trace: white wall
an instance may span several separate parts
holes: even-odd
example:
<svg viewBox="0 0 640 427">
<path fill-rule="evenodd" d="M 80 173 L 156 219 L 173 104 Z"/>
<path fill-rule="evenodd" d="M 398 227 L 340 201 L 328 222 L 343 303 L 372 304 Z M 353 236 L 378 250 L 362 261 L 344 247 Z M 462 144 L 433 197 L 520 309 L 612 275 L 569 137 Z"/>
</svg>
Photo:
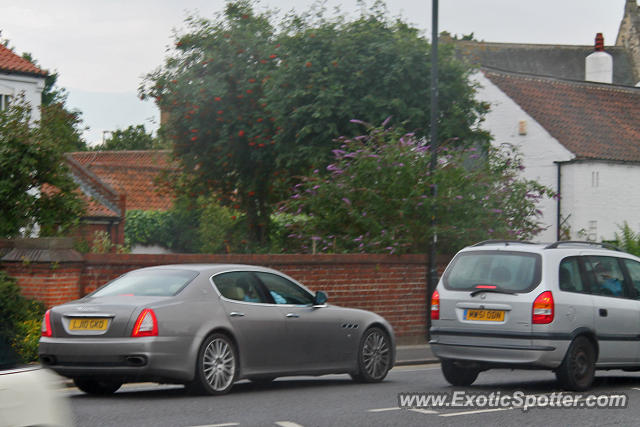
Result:
<svg viewBox="0 0 640 427">
<path fill-rule="evenodd" d="M 480 100 L 490 103 L 491 109 L 481 127 L 490 132 L 493 137 L 492 145 L 507 143 L 517 146 L 523 158 L 523 177 L 536 181 L 557 191 L 557 167 L 554 161 L 567 161 L 573 159 L 574 155 L 565 148 L 540 125 L 495 85 L 480 72 L 473 74 L 472 79 L 480 84 L 477 96 Z M 557 226 L 557 201 L 552 199 L 547 199 L 540 202 L 539 209 L 544 213 L 540 220 L 546 229 L 533 239 L 537 241 L 552 242 L 556 240 Z M 525 134 L 520 135 L 521 121 L 526 128 Z"/>
<path fill-rule="evenodd" d="M 0 73 L 0 94 L 10 95 L 17 98 L 20 94 L 24 94 L 26 100 L 32 107 L 32 121 L 40 121 L 40 114 L 41 96 L 45 81 L 44 77 L 37 77 Z"/>
<path fill-rule="evenodd" d="M 634 231 L 640 230 L 640 190 L 638 186 L 640 182 L 640 166 L 617 163 L 591 161 L 562 165 L 562 189 L 565 196 L 562 201 L 562 211 L 564 216 L 570 213 L 568 220 L 571 230 L 571 239 L 586 239 L 598 241 L 613 239 L 620 226 L 626 221 Z"/>
</svg>

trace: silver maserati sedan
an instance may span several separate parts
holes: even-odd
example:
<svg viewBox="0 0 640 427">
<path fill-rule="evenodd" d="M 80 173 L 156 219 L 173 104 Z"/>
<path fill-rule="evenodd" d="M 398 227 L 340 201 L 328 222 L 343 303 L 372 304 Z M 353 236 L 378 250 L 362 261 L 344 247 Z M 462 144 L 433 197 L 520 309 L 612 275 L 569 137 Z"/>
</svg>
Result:
<svg viewBox="0 0 640 427">
<path fill-rule="evenodd" d="M 328 305 L 326 293 L 320 291 L 315 294 L 293 279 L 275 270 L 256 266 L 219 264 L 201 265 L 184 264 L 150 267 L 132 271 L 108 283 L 82 299 L 51 308 L 44 316 L 39 351 L 41 363 L 59 374 L 72 379 L 79 389 L 90 394 L 111 394 L 124 383 L 144 381 L 185 384 L 190 391 L 215 395 L 227 393 L 236 381 L 246 379 L 257 382 L 268 382 L 280 376 L 347 373 L 359 382 L 380 382 L 395 362 L 395 340 L 392 328 L 384 318 L 371 312 Z"/>
</svg>

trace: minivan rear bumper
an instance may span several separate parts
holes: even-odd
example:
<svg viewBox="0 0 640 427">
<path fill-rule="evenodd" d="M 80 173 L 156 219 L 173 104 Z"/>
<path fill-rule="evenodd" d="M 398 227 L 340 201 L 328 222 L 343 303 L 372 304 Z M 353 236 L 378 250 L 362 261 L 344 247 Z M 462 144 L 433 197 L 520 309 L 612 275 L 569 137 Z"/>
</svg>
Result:
<svg viewBox="0 0 640 427">
<path fill-rule="evenodd" d="M 478 331 L 471 332 L 433 327 L 431 331 L 431 338 L 429 342 L 432 351 L 438 358 L 471 361 L 490 367 L 507 367 L 556 368 L 561 364 L 571 341 L 569 337 L 565 339 L 551 339 L 535 334 L 495 334 L 488 332 L 484 334 Z M 499 343 L 495 339 L 499 337 Z"/>
</svg>

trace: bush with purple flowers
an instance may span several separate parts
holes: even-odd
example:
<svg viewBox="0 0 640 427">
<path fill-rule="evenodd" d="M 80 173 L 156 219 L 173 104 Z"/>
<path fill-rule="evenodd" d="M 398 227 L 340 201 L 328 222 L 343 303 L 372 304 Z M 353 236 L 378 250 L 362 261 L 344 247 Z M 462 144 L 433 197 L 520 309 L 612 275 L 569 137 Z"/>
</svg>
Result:
<svg viewBox="0 0 640 427">
<path fill-rule="evenodd" d="M 434 174 L 430 173 L 430 147 L 413 135 L 394 128 L 370 127 L 367 134 L 353 138 L 340 137 L 340 148 L 333 150 L 333 162 L 326 167 L 327 174 L 316 170 L 295 186 L 289 199 L 281 204 L 280 212 L 304 216 L 304 220 L 288 224 L 289 249 L 306 252 L 425 253 L 432 238 L 431 216 L 436 214 L 438 239 L 441 250 L 452 252 L 472 242 L 491 238 L 529 239 L 541 230 L 538 220 L 541 213 L 536 207 L 540 199 L 553 196 L 551 190 L 535 182 L 522 179 L 519 173 L 523 166 L 517 151 L 511 146 L 484 149 L 443 147 L 438 154 L 438 164 Z M 433 186 L 437 186 L 437 197 L 432 195 Z"/>
</svg>

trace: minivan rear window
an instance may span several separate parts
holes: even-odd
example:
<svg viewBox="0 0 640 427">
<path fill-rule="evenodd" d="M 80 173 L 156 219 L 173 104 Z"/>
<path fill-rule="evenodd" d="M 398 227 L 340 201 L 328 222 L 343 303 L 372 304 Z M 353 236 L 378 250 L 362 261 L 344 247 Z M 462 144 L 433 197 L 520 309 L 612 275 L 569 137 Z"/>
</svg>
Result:
<svg viewBox="0 0 640 427">
<path fill-rule="evenodd" d="M 452 290 L 473 290 L 480 286 L 491 286 L 497 289 L 514 292 L 527 292 L 535 288 L 541 280 L 541 257 L 537 254 L 518 252 L 496 251 L 472 251 L 460 253 L 456 256 L 447 269 L 443 278 L 445 288 Z"/>
</svg>

